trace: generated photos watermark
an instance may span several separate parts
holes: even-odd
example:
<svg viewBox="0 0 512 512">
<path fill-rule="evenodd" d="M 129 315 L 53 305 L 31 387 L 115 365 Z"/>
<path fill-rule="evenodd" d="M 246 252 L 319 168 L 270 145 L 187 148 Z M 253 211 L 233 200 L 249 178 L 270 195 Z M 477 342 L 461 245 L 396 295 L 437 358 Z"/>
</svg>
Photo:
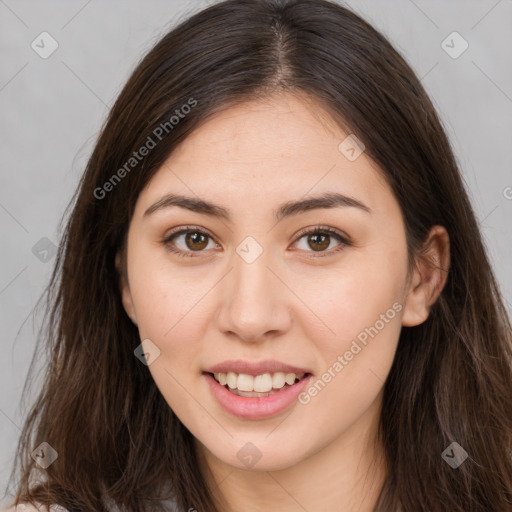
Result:
<svg viewBox="0 0 512 512">
<path fill-rule="evenodd" d="M 185 118 L 198 103 L 194 98 L 189 98 L 187 104 L 182 105 L 180 109 L 176 109 L 174 114 L 170 117 L 168 121 L 162 123 L 153 130 L 144 143 L 138 150 L 133 152 L 131 157 L 100 187 L 95 188 L 93 194 L 96 199 L 100 200 L 106 197 L 107 193 L 111 192 L 130 172 L 134 168 L 154 149 L 159 142 L 174 129 L 174 127 L 180 123 L 181 119 Z"/>
<path fill-rule="evenodd" d="M 313 397 L 314 397 L 345 368 L 354 357 L 361 352 L 363 348 L 367 346 L 369 336 L 373 339 L 385 326 L 392 319 L 403 309 L 402 304 L 395 302 L 384 314 L 380 314 L 379 319 L 371 326 L 366 328 L 358 334 L 351 344 L 349 349 L 345 351 L 343 355 L 338 355 L 335 362 L 306 390 L 300 393 L 297 400 L 304 405 L 308 405 Z"/>
</svg>

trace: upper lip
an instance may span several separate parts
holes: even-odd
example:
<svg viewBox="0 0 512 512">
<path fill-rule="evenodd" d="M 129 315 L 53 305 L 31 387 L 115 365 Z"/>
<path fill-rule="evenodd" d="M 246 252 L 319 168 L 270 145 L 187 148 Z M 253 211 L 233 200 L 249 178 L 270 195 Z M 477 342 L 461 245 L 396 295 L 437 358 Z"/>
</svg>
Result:
<svg viewBox="0 0 512 512">
<path fill-rule="evenodd" d="M 232 372 L 240 374 L 246 374 L 254 376 L 261 375 L 265 373 L 272 373 L 279 372 L 300 374 L 312 373 L 307 369 L 274 360 L 266 360 L 258 362 L 252 362 L 241 360 L 227 360 L 212 366 L 204 371 L 208 373 L 225 373 Z"/>
</svg>

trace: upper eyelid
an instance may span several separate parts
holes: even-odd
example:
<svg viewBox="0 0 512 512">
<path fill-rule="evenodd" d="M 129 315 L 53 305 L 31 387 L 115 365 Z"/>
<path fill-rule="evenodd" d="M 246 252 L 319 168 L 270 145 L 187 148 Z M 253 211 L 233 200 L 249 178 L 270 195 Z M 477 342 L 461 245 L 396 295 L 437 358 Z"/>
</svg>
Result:
<svg viewBox="0 0 512 512">
<path fill-rule="evenodd" d="M 167 241 L 173 237 L 178 235 L 185 234 L 188 232 L 199 232 L 208 236 L 218 244 L 216 237 L 206 229 L 198 226 L 183 226 L 178 228 L 177 228 L 164 236 L 164 241 Z"/>
<path fill-rule="evenodd" d="M 329 226 L 323 225 L 315 225 L 309 227 L 303 228 L 296 233 L 294 237 L 300 236 L 301 237 L 305 235 L 305 234 L 309 234 L 316 231 L 321 232 L 326 232 L 333 235 L 336 235 L 345 240 L 349 241 L 349 237 L 341 231 L 335 228 Z"/>
</svg>

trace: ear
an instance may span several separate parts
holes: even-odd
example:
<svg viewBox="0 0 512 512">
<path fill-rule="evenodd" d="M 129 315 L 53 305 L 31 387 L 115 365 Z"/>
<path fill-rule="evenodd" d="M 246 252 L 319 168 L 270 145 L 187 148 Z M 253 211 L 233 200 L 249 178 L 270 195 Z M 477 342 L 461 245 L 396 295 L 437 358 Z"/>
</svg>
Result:
<svg viewBox="0 0 512 512">
<path fill-rule="evenodd" d="M 126 313 L 135 325 L 138 325 L 134 306 L 128 282 L 126 268 L 126 262 L 123 262 L 123 257 L 120 250 L 118 251 L 115 258 L 115 266 L 118 274 L 120 291 L 121 295 L 122 303 Z"/>
<path fill-rule="evenodd" d="M 421 254 L 418 258 L 410 280 L 405 301 L 404 312 L 402 316 L 402 326 L 415 326 L 421 324 L 429 317 L 430 307 L 434 304 L 446 283 L 450 264 L 450 246 L 449 235 L 444 227 L 435 225 L 431 228 L 423 247 Z"/>
</svg>

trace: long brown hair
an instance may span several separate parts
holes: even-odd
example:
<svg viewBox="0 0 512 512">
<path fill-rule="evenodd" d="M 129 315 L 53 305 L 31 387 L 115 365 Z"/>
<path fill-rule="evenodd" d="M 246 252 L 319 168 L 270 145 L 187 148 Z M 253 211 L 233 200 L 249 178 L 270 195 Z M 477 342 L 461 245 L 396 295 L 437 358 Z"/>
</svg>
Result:
<svg viewBox="0 0 512 512">
<path fill-rule="evenodd" d="M 422 243 L 432 225 L 444 225 L 450 236 L 450 268 L 446 284 L 424 324 L 402 328 L 396 357 L 385 385 L 380 432 L 390 470 L 375 509 L 380 512 L 402 511 L 501 512 L 512 510 L 512 342 L 511 325 L 454 155 L 433 105 L 413 71 L 386 38 L 350 10 L 327 0 L 229 0 L 212 5 L 186 19 L 161 39 L 134 70 L 107 118 L 75 195 L 48 290 L 48 314 L 43 337 L 49 358 L 44 386 L 28 414 L 18 446 L 15 469 L 19 469 L 16 502 L 58 503 L 72 511 L 106 511 L 110 502 L 127 511 L 159 510 L 159 499 L 170 490 L 183 510 L 217 511 L 214 495 L 200 471 L 192 437 L 164 400 L 146 367 L 133 354 L 140 342 L 138 331 L 122 308 L 115 259 L 123 243 L 139 193 L 176 146 L 209 115 L 234 104 L 279 91 L 307 93 L 327 109 L 343 129 L 354 134 L 364 143 L 367 155 L 379 165 L 403 212 L 410 261 L 421 254 Z M 31 486 L 29 477 L 37 465 L 30 453 L 46 441 L 59 455 L 43 472 L 44 482 Z M 468 453 L 468 458 L 455 470 L 440 455 L 455 441 Z M 144 157 L 139 150 L 152 145 Z"/>
</svg>

